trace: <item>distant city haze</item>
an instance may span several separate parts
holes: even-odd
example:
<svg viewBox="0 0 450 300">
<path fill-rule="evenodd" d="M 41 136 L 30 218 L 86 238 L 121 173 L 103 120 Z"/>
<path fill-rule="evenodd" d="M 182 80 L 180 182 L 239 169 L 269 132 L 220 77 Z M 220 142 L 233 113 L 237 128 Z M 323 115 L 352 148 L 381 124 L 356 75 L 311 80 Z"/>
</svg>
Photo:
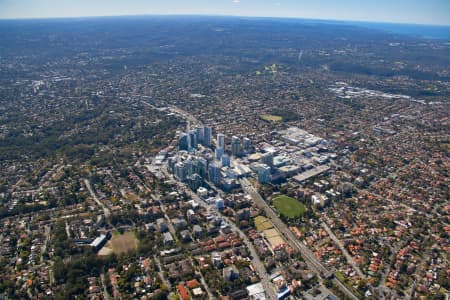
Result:
<svg viewBox="0 0 450 300">
<path fill-rule="evenodd" d="M 74 17 L 133 15 L 219 15 L 265 17 L 278 17 L 301 18 L 379 22 L 440 25 L 450 25 L 450 0 L 371 0 L 366 1 L 358 0 L 223 0 L 106 0 L 0 0 L 0 19 Z"/>
</svg>

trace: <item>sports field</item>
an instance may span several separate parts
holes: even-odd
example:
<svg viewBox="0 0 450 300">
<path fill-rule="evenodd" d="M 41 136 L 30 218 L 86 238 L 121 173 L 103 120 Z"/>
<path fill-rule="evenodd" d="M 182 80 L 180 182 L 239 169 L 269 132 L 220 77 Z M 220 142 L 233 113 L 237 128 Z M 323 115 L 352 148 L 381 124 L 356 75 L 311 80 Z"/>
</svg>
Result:
<svg viewBox="0 0 450 300">
<path fill-rule="evenodd" d="M 281 195 L 276 197 L 273 201 L 273 203 L 277 211 L 282 215 L 289 218 L 295 218 L 301 216 L 305 213 L 306 209 L 304 205 L 297 200 L 293 198 L 283 195 Z"/>
<path fill-rule="evenodd" d="M 263 231 L 263 234 L 264 236 L 270 244 L 272 248 L 272 249 L 276 248 L 281 245 L 286 243 L 280 234 L 276 229 L 272 228 L 273 229 L 268 229 Z"/>
<path fill-rule="evenodd" d="M 273 225 L 271 221 L 265 217 L 263 216 L 257 216 L 254 220 L 254 221 L 257 231 L 261 232 L 268 229 L 273 228 Z"/>
<path fill-rule="evenodd" d="M 111 245 L 112 249 L 115 254 L 123 254 L 137 249 L 138 240 L 136 238 L 134 232 L 126 232 L 123 234 L 113 234 L 113 235 L 111 239 Z"/>
</svg>

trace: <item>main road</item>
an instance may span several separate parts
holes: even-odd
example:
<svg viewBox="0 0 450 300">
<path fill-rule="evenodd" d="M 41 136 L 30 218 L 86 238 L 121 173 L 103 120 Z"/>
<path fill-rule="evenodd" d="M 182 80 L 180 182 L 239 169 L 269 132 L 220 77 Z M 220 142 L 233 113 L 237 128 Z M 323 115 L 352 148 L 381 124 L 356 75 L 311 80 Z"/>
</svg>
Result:
<svg viewBox="0 0 450 300">
<path fill-rule="evenodd" d="M 322 264 L 307 247 L 307 246 L 300 242 L 289 229 L 280 219 L 269 205 L 264 200 L 258 192 L 253 187 L 248 180 L 246 178 L 239 180 L 242 187 L 252 198 L 256 206 L 265 211 L 266 216 L 270 219 L 277 230 L 283 234 L 288 241 L 290 245 L 299 251 L 310 269 L 316 272 L 323 277 L 328 278 L 333 276 L 333 270 L 329 270 L 324 266 Z M 332 280 L 335 285 L 351 299 L 357 300 L 358 299 L 344 284 L 334 277 Z"/>
</svg>

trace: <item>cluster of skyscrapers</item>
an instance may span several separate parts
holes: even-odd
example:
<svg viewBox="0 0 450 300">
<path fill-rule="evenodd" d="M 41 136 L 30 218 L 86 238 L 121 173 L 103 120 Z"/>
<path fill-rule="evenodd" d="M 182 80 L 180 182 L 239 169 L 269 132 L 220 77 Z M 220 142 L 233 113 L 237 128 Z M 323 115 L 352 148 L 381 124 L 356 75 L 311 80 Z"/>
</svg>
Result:
<svg viewBox="0 0 450 300">
<path fill-rule="evenodd" d="M 191 130 L 187 133 L 182 133 L 180 134 L 178 146 L 180 151 L 185 151 L 192 152 L 198 149 L 198 145 L 200 144 L 208 148 L 212 147 L 212 131 L 211 127 L 201 127 Z M 244 138 L 242 143 L 240 138 L 236 136 L 232 136 L 231 140 L 230 149 L 231 155 L 238 157 L 247 154 L 251 153 L 252 149 L 252 144 L 250 138 Z M 226 136 L 220 132 L 217 136 L 215 151 L 215 158 L 220 161 L 221 161 L 222 156 L 226 155 L 226 146 L 225 142 Z M 225 164 L 228 160 L 226 157 Z"/>
<path fill-rule="evenodd" d="M 198 145 L 201 144 L 206 147 L 211 147 L 212 143 L 212 131 L 211 127 L 198 127 L 198 128 L 191 130 L 187 133 L 181 133 L 179 139 L 179 150 L 189 151 L 190 152 L 194 150 L 198 149 Z"/>
<path fill-rule="evenodd" d="M 239 157 L 243 155 L 251 153 L 252 149 L 252 144 L 250 139 L 248 138 L 244 138 L 242 144 L 240 138 L 236 136 L 232 136 L 231 140 L 230 149 L 231 155 L 234 156 Z M 220 158 L 225 152 L 225 135 L 220 133 L 217 135 L 216 150 L 216 158 L 220 159 Z"/>
<path fill-rule="evenodd" d="M 194 190 L 198 189 L 199 187 L 203 185 L 204 179 L 208 174 L 208 162 L 205 158 L 198 156 L 191 155 L 183 156 L 178 155 L 168 159 L 168 168 L 180 181 L 185 182 Z"/>
<path fill-rule="evenodd" d="M 240 138 L 233 136 L 228 150 L 226 146 L 226 136 L 221 133 L 217 134 L 217 138 L 214 147 L 212 141 L 212 131 L 211 127 L 201 127 L 188 131 L 188 133 L 181 133 L 179 137 L 178 147 L 181 152 L 175 156 L 168 159 L 168 166 L 170 171 L 180 180 L 186 183 L 194 190 L 203 185 L 205 178 L 216 185 L 221 185 L 227 181 L 228 172 L 230 167 L 231 161 L 230 155 L 238 157 L 252 152 L 252 144 L 250 139 L 244 138 L 242 143 Z M 214 148 L 214 153 L 211 155 L 211 148 Z M 199 149 L 199 145 L 203 145 L 204 148 Z M 230 179 L 235 179 L 235 177 L 230 177 Z"/>
</svg>

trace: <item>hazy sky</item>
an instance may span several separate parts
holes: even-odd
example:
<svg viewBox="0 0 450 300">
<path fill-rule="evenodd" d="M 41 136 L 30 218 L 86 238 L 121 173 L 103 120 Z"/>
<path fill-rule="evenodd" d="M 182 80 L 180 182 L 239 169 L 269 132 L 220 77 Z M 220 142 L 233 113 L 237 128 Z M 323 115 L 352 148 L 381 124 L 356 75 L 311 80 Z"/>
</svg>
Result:
<svg viewBox="0 0 450 300">
<path fill-rule="evenodd" d="M 0 18 L 37 18 L 91 16 L 131 15 L 156 14 L 196 14 L 219 15 L 254 16 L 291 17 L 305 18 L 391 22 L 450 25 L 450 0 L 0 0 Z"/>
</svg>

